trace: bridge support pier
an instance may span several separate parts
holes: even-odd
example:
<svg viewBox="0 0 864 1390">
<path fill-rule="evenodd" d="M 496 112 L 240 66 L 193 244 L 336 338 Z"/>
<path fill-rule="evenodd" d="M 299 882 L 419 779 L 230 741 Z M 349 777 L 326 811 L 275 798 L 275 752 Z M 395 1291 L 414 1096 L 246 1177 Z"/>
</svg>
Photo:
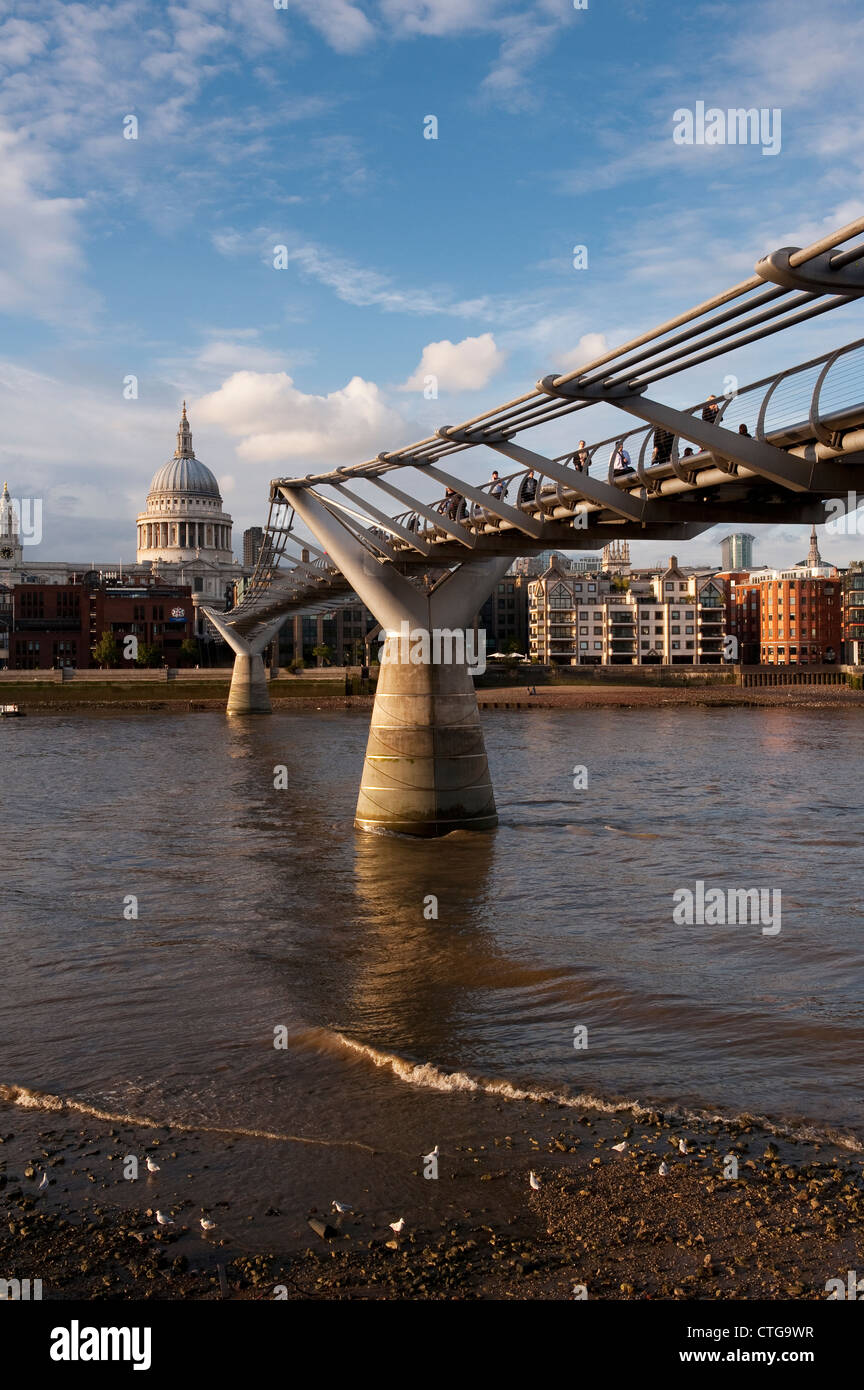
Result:
<svg viewBox="0 0 864 1390">
<path fill-rule="evenodd" d="M 390 563 L 377 560 L 307 489 L 292 490 L 291 503 L 389 636 L 384 646 L 354 825 L 365 832 L 387 832 L 426 837 L 441 836 L 455 830 L 489 830 L 498 822 L 468 655 L 473 656 L 467 627 L 511 562 L 509 557 L 467 561 L 427 592 L 411 582 Z"/>
<path fill-rule="evenodd" d="M 281 627 L 287 614 L 280 615 L 252 639 L 247 639 L 221 617 L 209 610 L 205 610 L 209 620 L 235 653 L 234 664 L 226 711 L 229 716 L 240 716 L 270 714 L 272 710 L 262 653 Z"/>
</svg>

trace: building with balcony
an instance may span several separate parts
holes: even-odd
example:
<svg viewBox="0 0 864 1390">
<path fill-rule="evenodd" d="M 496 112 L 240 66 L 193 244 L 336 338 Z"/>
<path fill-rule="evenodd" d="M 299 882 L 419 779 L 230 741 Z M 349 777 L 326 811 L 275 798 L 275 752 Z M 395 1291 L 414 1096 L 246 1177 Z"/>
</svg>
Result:
<svg viewBox="0 0 864 1390">
<path fill-rule="evenodd" d="M 529 654 L 545 664 L 582 665 L 694 665 L 722 663 L 726 618 L 725 591 L 714 575 L 684 575 L 673 556 L 667 568 L 625 588 L 626 581 L 605 575 L 575 575 L 553 566 L 529 585 Z"/>
</svg>

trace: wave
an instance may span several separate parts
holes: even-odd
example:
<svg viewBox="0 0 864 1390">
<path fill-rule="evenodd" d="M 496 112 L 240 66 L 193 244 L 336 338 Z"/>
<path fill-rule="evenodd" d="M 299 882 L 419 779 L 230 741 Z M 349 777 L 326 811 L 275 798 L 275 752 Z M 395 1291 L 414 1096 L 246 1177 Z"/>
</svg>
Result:
<svg viewBox="0 0 864 1390">
<path fill-rule="evenodd" d="M 144 1128 L 167 1129 L 191 1133 L 208 1133 L 327 1147 L 359 1149 L 374 1155 L 377 1151 L 373 1146 L 350 1140 L 335 1140 L 277 1132 L 251 1127 L 218 1126 L 164 1117 L 159 1118 L 103 1109 L 88 1102 L 36 1090 L 21 1085 L 0 1083 L 0 1103 L 7 1103 L 21 1108 L 49 1112 L 72 1112 L 102 1121 Z"/>
<path fill-rule="evenodd" d="M 725 1128 L 738 1128 L 750 1124 L 783 1139 L 830 1144 L 854 1152 L 864 1152 L 864 1142 L 853 1135 L 830 1128 L 777 1120 L 748 1112 L 722 1113 L 707 1109 L 658 1103 L 652 1104 L 630 1098 L 610 1098 L 587 1092 L 572 1093 L 516 1084 L 508 1080 L 474 1076 L 462 1071 L 449 1072 L 430 1062 L 416 1062 L 326 1029 L 313 1029 L 301 1035 L 298 1040 L 323 1050 L 352 1055 L 389 1072 L 403 1083 L 443 1092 L 485 1094 L 513 1102 L 540 1103 L 568 1109 L 591 1110 L 606 1114 L 629 1113 L 636 1121 L 646 1121 L 653 1114 L 662 1113 L 664 1117 L 681 1123 L 721 1125 Z"/>
</svg>

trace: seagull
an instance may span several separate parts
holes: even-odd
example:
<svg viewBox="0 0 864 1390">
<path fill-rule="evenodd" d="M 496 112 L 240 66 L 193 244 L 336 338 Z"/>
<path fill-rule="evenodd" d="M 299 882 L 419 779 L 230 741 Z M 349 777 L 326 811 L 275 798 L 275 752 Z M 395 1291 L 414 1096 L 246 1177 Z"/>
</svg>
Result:
<svg viewBox="0 0 864 1390">
<path fill-rule="evenodd" d="M 157 1165 L 149 1155 L 146 1156 L 146 1164 L 147 1168 L 150 1173 L 155 1173 L 160 1171 L 160 1165 Z"/>
<path fill-rule="evenodd" d="M 39 1191 L 47 1187 L 49 1181 L 47 1171 L 44 1171 L 39 1186 Z"/>
<path fill-rule="evenodd" d="M 397 1236 L 400 1235 L 405 1225 L 405 1221 L 404 1217 L 397 1221 L 389 1223 L 391 1228 Z"/>
<path fill-rule="evenodd" d="M 330 1206 L 341 1215 L 347 1214 L 353 1212 L 353 1208 L 349 1204 L 341 1202 L 334 1198 Z"/>
<path fill-rule="evenodd" d="M 426 1159 L 440 1156 L 439 1155 L 439 1147 L 437 1142 L 433 1149 L 428 1154 L 424 1155 Z"/>
<path fill-rule="evenodd" d="M 532 1170 L 529 1173 L 529 1182 L 532 1189 L 536 1191 L 540 1189 L 541 1185 L 541 1181 Z"/>
<path fill-rule="evenodd" d="M 664 1176 L 668 1175 L 669 1171 L 668 1166 L 665 1161 L 662 1161 L 658 1170 L 660 1176 Z"/>
<path fill-rule="evenodd" d="M 685 1156 L 688 1152 L 688 1148 L 686 1139 L 679 1139 L 678 1145 L 679 1153 Z"/>
<path fill-rule="evenodd" d="M 159 1225 L 164 1226 L 175 1224 L 174 1221 L 166 1217 L 161 1211 L 157 1210 L 156 1213 L 156 1218 Z"/>
<path fill-rule="evenodd" d="M 216 1223 L 207 1217 L 202 1217 L 200 1220 L 200 1225 L 204 1231 L 215 1229 Z"/>
<path fill-rule="evenodd" d="M 612 1146 L 613 1150 L 620 1153 L 626 1151 L 627 1147 L 626 1141 L 622 1141 L 617 1144 Z"/>
</svg>

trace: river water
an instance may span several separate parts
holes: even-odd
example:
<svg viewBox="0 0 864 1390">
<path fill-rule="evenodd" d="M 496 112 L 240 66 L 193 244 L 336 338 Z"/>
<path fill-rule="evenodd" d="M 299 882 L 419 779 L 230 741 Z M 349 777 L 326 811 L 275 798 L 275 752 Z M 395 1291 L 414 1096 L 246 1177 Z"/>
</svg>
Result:
<svg viewBox="0 0 864 1390">
<path fill-rule="evenodd" d="M 22 1086 L 37 1108 L 46 1093 L 112 1114 L 246 1135 L 293 1136 L 323 1146 L 282 1145 L 280 1185 L 313 1187 L 311 1163 L 344 1185 L 345 1152 L 420 1153 L 438 1139 L 464 1143 L 484 1087 L 501 1111 L 534 1095 L 765 1117 L 781 1131 L 827 1134 L 855 1149 L 864 1139 L 861 1059 L 864 1054 L 861 775 L 864 734 L 857 710 L 661 709 L 491 712 L 483 720 L 500 818 L 497 832 L 422 842 L 356 833 L 351 823 L 366 741 L 367 714 L 309 710 L 231 724 L 218 714 L 90 714 L 1 723 L 3 864 L 0 933 L 0 1085 Z M 756 925 L 676 925 L 672 894 L 699 881 L 711 886 L 781 890 L 782 930 L 770 935 Z M 251 1181 L 239 1155 L 227 1184 Z M 575 766 L 586 768 L 587 786 L 574 788 Z M 576 1028 L 587 1029 L 587 1047 L 573 1047 Z M 273 786 L 278 767 L 287 769 L 287 787 Z"/>
</svg>

